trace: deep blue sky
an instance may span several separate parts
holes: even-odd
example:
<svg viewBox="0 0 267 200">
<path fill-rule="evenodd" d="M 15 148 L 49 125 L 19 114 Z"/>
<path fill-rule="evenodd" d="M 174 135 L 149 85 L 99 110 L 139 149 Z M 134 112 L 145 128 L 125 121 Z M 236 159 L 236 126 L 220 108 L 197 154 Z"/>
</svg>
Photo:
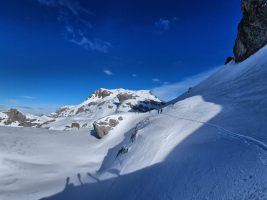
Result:
<svg viewBox="0 0 267 200">
<path fill-rule="evenodd" d="M 0 5 L 0 92 L 0 104 L 6 106 L 49 107 L 53 108 L 60 105 L 80 103 L 84 99 L 93 91 L 101 87 L 108 88 L 151 89 L 165 85 L 178 83 L 195 75 L 212 69 L 222 64 L 227 56 L 232 55 L 232 49 L 236 35 L 237 25 L 241 17 L 240 0 L 189 0 L 185 1 L 179 0 L 116 0 L 1 0 Z"/>
</svg>

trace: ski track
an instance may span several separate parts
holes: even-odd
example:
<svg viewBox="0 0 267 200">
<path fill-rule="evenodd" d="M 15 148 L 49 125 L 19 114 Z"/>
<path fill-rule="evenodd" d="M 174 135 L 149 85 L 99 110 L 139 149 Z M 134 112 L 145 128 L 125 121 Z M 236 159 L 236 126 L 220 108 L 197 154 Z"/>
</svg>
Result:
<svg viewBox="0 0 267 200">
<path fill-rule="evenodd" d="M 189 121 L 202 124 L 205 125 L 215 128 L 220 131 L 227 133 L 227 135 L 228 135 L 235 138 L 242 140 L 245 142 L 251 143 L 257 146 L 267 152 L 267 144 L 252 137 L 243 135 L 226 129 L 217 125 L 212 123 L 204 122 L 198 120 L 186 118 L 172 115 L 163 113 L 161 114 L 178 119 L 186 120 Z"/>
</svg>

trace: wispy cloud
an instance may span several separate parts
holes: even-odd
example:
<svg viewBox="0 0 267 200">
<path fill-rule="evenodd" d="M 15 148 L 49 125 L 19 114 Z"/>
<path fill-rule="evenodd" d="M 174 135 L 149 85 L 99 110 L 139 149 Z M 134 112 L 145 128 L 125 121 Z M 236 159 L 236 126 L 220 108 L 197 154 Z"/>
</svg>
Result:
<svg viewBox="0 0 267 200">
<path fill-rule="evenodd" d="M 88 13 L 90 11 L 85 10 L 80 4 L 79 1 L 75 0 L 38 0 L 38 2 L 44 5 L 51 7 L 59 7 L 68 9 L 72 14 L 79 15 L 80 11 Z"/>
<path fill-rule="evenodd" d="M 163 84 L 162 86 L 158 87 L 152 89 L 152 92 L 160 98 L 165 100 L 169 100 L 173 99 L 177 97 L 188 90 L 188 88 L 196 85 L 208 77 L 215 72 L 220 68 L 218 67 L 212 69 L 193 76 L 185 78 L 179 82 L 171 84 Z"/>
<path fill-rule="evenodd" d="M 109 76 L 113 75 L 115 74 L 111 71 L 107 69 L 103 70 L 104 73 Z"/>
<path fill-rule="evenodd" d="M 25 114 L 32 114 L 36 115 L 49 114 L 56 111 L 60 106 L 58 105 L 44 105 L 32 106 L 14 105 L 0 105 L 0 111 L 6 111 L 12 108 L 14 108 Z"/>
<path fill-rule="evenodd" d="M 161 30 L 166 31 L 170 29 L 171 24 L 170 20 L 161 18 L 159 20 L 155 22 L 155 27 Z"/>
<path fill-rule="evenodd" d="M 17 99 L 9 99 L 7 100 L 8 104 L 14 105 L 18 104 L 19 100 Z"/>
<path fill-rule="evenodd" d="M 155 26 L 157 30 L 156 33 L 157 33 L 161 34 L 170 30 L 175 22 L 178 20 L 177 17 L 172 17 L 174 18 L 161 18 L 154 22 L 154 26 Z"/>
<path fill-rule="evenodd" d="M 109 42 L 94 37 L 92 32 L 93 26 L 90 19 L 95 16 L 89 10 L 85 8 L 80 4 L 79 0 L 36 0 L 41 4 L 45 6 L 57 8 L 58 12 L 58 16 L 57 19 L 59 23 L 63 25 L 65 29 L 64 36 L 66 40 L 83 48 L 86 50 L 96 51 L 98 52 L 107 53 L 112 46 Z"/>
<path fill-rule="evenodd" d="M 160 82 L 160 79 L 156 78 L 153 78 L 152 81 L 155 82 Z"/>
<path fill-rule="evenodd" d="M 88 39 L 87 37 L 82 34 L 81 34 L 74 36 L 73 34 L 72 37 L 68 40 L 71 42 L 78 45 L 79 46 L 87 50 L 91 50 L 100 52 L 107 53 L 109 48 L 111 47 L 111 44 L 109 42 L 105 42 L 97 39 L 93 41 Z"/>
<path fill-rule="evenodd" d="M 20 98 L 31 100 L 35 99 L 35 97 L 24 95 L 26 96 L 20 96 Z"/>
<path fill-rule="evenodd" d="M 133 74 L 130 76 L 134 77 L 137 77 L 137 74 Z"/>
</svg>

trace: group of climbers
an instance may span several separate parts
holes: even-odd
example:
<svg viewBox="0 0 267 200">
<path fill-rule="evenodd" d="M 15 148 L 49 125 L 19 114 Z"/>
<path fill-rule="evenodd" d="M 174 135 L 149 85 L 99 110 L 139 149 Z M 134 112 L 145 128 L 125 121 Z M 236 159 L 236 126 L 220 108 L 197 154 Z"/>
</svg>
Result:
<svg viewBox="0 0 267 200">
<path fill-rule="evenodd" d="M 137 125 L 134 129 L 134 130 L 130 138 L 132 144 L 134 141 L 135 141 L 137 136 L 138 130 Z M 116 158 L 122 154 L 124 154 L 128 152 L 128 148 L 124 146 L 122 146 L 120 150 L 118 150 L 116 157 Z M 163 112 L 163 108 L 158 108 L 157 110 L 158 114 L 162 114 Z M 193 87 L 189 87 L 187 93 L 189 94 L 191 92 L 192 88 Z M 149 112 L 150 114 L 150 109 Z"/>
</svg>

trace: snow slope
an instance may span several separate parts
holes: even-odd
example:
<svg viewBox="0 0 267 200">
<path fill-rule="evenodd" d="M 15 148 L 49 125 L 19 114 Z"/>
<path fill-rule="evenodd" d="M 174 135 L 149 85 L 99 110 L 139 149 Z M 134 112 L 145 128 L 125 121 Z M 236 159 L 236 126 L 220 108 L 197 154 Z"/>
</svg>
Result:
<svg viewBox="0 0 267 200">
<path fill-rule="evenodd" d="M 53 196 L 45 198 L 50 200 L 71 199 L 178 199 L 267 199 L 267 137 L 266 133 L 267 83 L 267 47 L 263 47 L 259 52 L 240 64 L 232 64 L 224 67 L 218 72 L 194 88 L 191 93 L 183 95 L 164 108 L 163 114 L 159 115 L 153 111 L 150 116 L 139 121 L 139 127 L 137 132 L 136 139 L 132 142 L 130 138 L 137 131 L 134 127 L 128 131 L 117 130 L 116 134 L 125 134 L 124 140 L 120 144 L 109 150 L 98 172 L 96 179 L 87 184 L 74 187 L 67 185 L 63 191 Z M 129 152 L 120 154 L 117 159 L 114 159 L 123 145 Z"/>
<path fill-rule="evenodd" d="M 263 200 L 267 199 L 267 127 L 266 123 L 267 93 L 267 46 L 242 63 L 228 65 L 194 88 L 166 106 L 161 115 L 154 111 L 150 113 L 136 113 L 132 112 L 120 113 L 124 120 L 106 136 L 99 141 L 87 131 L 61 132 L 39 129 L 0 128 L 0 171 L 0 199 L 22 200 L 41 199 L 51 200 L 124 199 L 136 200 L 145 199 L 157 199 L 161 200 L 170 199 L 232 199 Z M 120 151 L 123 147 L 129 151 Z"/>
<path fill-rule="evenodd" d="M 56 131 L 39 128 L 28 128 L 0 127 L 0 200 L 33 200 L 56 193 L 64 188 L 68 176 L 72 184 L 78 185 L 82 182 L 89 182 L 100 167 L 107 153 L 109 148 L 113 148 L 123 140 L 123 134 L 111 134 L 105 137 L 105 140 L 98 140 L 91 132 L 86 130 L 78 131 Z M 125 113 L 119 114 L 125 119 L 118 125 L 117 129 L 127 130 L 129 124 L 135 124 L 139 119 L 147 116 L 147 114 Z"/>
</svg>

